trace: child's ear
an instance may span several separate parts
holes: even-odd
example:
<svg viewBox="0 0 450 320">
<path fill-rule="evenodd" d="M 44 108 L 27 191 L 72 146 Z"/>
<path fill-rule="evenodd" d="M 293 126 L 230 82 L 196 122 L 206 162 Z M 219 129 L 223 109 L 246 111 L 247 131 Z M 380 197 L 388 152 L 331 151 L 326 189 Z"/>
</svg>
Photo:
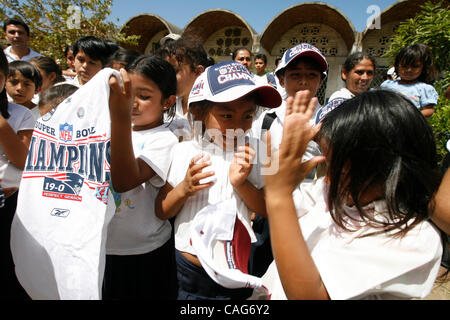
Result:
<svg viewBox="0 0 450 320">
<path fill-rule="evenodd" d="M 174 95 L 172 95 L 165 99 L 163 103 L 163 108 L 165 111 L 170 109 L 176 102 L 176 96 Z"/>
<path fill-rule="evenodd" d="M 195 69 L 195 73 L 198 75 L 202 74 L 205 70 L 204 66 L 200 65 L 197 65 Z"/>
</svg>

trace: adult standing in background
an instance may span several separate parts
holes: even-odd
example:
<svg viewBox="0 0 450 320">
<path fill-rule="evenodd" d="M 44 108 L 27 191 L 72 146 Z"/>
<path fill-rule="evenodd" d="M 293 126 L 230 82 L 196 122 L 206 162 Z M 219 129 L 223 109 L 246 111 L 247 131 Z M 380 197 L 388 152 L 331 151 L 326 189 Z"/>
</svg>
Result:
<svg viewBox="0 0 450 320">
<path fill-rule="evenodd" d="M 357 52 L 348 56 L 341 69 L 341 78 L 345 83 L 345 87 L 335 92 L 330 96 L 329 101 L 331 101 L 337 98 L 345 99 L 350 99 L 358 94 L 368 90 L 373 80 L 376 66 L 374 58 L 361 52 Z"/>
<path fill-rule="evenodd" d="M 7 58 L 8 62 L 16 61 L 17 60 L 28 61 L 37 56 L 42 56 L 41 54 L 32 50 L 29 46 L 30 34 L 30 30 L 27 24 L 22 21 L 18 19 L 11 18 L 4 22 L 3 29 L 5 33 L 5 38 L 11 44 L 4 51 Z"/>
<path fill-rule="evenodd" d="M 247 68 L 247 70 L 251 72 L 252 62 L 252 54 L 248 48 L 244 47 L 240 47 L 235 50 L 232 55 L 232 60 L 233 60 L 239 63 Z"/>
</svg>

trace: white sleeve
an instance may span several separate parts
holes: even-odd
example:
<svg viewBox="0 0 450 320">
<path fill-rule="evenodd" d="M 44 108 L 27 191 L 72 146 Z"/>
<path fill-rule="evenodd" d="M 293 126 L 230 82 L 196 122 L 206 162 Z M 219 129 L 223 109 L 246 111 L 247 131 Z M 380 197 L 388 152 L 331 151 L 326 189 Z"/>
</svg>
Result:
<svg viewBox="0 0 450 320">
<path fill-rule="evenodd" d="M 182 142 L 177 144 L 172 148 L 171 153 L 171 163 L 170 168 L 168 172 L 167 178 L 167 182 L 173 187 L 177 186 L 184 178 L 188 169 L 190 161 L 196 154 L 194 151 L 194 154 L 190 148 L 189 148 L 192 142 Z"/>
<path fill-rule="evenodd" d="M 160 132 L 157 132 L 151 135 L 151 137 L 144 142 L 144 146 L 138 151 L 137 157 L 145 161 L 155 172 L 157 174 L 148 181 L 155 187 L 161 187 L 165 184 L 171 161 L 171 149 L 179 142 L 175 136 L 170 130 Z"/>
<path fill-rule="evenodd" d="M 312 256 L 331 299 L 341 300 L 346 299 L 365 299 L 378 296 L 388 295 L 400 298 L 425 298 L 431 291 L 439 270 L 442 253 L 442 246 L 439 234 L 430 223 L 425 222 L 412 229 L 402 238 L 395 238 L 379 235 L 351 239 L 332 236 L 314 247 L 310 248 Z"/>
</svg>

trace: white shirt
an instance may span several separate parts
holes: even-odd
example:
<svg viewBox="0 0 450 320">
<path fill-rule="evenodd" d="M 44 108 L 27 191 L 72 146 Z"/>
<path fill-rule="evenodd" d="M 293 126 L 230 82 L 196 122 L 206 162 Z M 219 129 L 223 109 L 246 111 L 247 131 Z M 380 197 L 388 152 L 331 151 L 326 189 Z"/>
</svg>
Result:
<svg viewBox="0 0 450 320">
<path fill-rule="evenodd" d="M 6 120 L 11 127 L 15 133 L 26 130 L 33 130 L 35 122 L 31 113 L 29 109 L 21 105 L 19 105 L 9 102 L 8 105 L 8 110 L 10 117 Z M 7 158 L 2 146 L 0 144 L 0 172 L 1 186 L 4 188 L 13 187 L 17 187 L 19 186 L 22 174 L 22 170 L 19 169 L 12 164 Z"/>
<path fill-rule="evenodd" d="M 337 98 L 350 99 L 354 97 L 355 97 L 355 95 L 345 87 L 335 92 L 330 96 L 329 101 L 331 101 Z"/>
<path fill-rule="evenodd" d="M 156 175 L 147 182 L 125 193 L 115 193 L 115 199 L 117 208 L 115 214 L 108 227 L 107 248 L 107 254 L 123 255 L 142 254 L 155 250 L 165 244 L 170 237 L 172 229 L 169 220 L 163 221 L 156 217 L 154 211 L 154 201 L 160 189 L 165 183 L 170 164 L 170 152 L 173 146 L 179 142 L 175 135 L 163 125 L 152 129 L 141 131 L 132 131 L 133 148 L 135 156 L 143 160 L 155 171 Z"/>
<path fill-rule="evenodd" d="M 230 182 L 229 173 L 229 168 L 235 151 L 224 152 L 223 149 L 212 143 L 204 142 L 200 145 L 196 140 L 179 143 L 172 150 L 172 163 L 167 180 L 174 188 L 177 185 L 184 179 L 190 162 L 193 157 L 202 153 L 210 155 L 211 166 L 203 169 L 203 172 L 215 171 L 215 184 L 210 188 L 199 192 L 188 199 L 176 217 L 174 226 L 175 232 L 175 246 L 177 250 L 197 255 L 190 243 L 190 226 L 196 214 L 203 208 L 210 204 L 215 204 L 227 200 L 232 199 L 236 200 L 237 216 L 242 222 L 249 233 L 252 242 L 256 241 L 254 233 L 251 227 L 251 214 L 244 202 L 234 190 Z M 265 185 L 260 174 L 260 166 L 257 162 L 253 167 L 248 179 L 257 189 L 261 189 Z M 256 142 L 251 138 L 250 145 L 254 146 Z"/>
<path fill-rule="evenodd" d="M 275 112 L 276 116 L 270 128 L 272 149 L 277 150 L 282 141 L 283 129 L 283 125 L 285 116 L 286 108 L 286 102 L 284 99 L 282 103 L 278 108 L 268 110 L 261 115 L 252 125 L 252 134 L 257 137 L 261 137 L 263 133 L 262 130 L 262 126 L 263 120 L 266 114 Z M 318 144 L 313 141 L 311 141 L 308 145 L 307 149 L 303 157 L 303 161 L 307 161 L 315 156 L 322 155 Z M 311 125 L 314 125 L 317 112 L 318 112 L 321 106 L 318 102 L 314 112 L 314 113 L 310 121 Z"/>
<path fill-rule="evenodd" d="M 178 138 L 183 137 L 182 141 L 187 141 L 192 139 L 192 136 L 189 112 L 184 113 L 182 103 L 182 98 L 177 96 L 175 108 L 175 114 L 172 120 L 165 117 L 166 126 L 168 124 L 170 129 Z"/>
<path fill-rule="evenodd" d="M 110 167 L 109 151 L 111 132 L 108 100 L 110 95 L 109 79 L 113 75 L 121 79 L 118 71 L 107 68 L 96 74 L 93 78 L 46 117 L 38 118 L 31 141 L 28 155 L 19 190 L 16 213 L 11 226 L 11 250 L 18 279 L 31 298 L 55 300 L 101 299 L 101 287 L 103 280 L 107 227 L 115 210 L 114 199 L 109 189 Z"/>
<path fill-rule="evenodd" d="M 35 51 L 34 51 L 30 48 L 29 47 L 30 52 L 29 54 L 25 56 L 20 59 L 22 61 L 29 61 L 35 57 L 42 56 L 41 54 Z M 4 52 L 7 58 L 8 62 L 9 63 L 18 60 L 11 52 L 11 46 L 8 46 L 5 50 L 4 48 Z"/>
<path fill-rule="evenodd" d="M 303 236 L 323 282 L 331 299 L 337 300 L 354 299 L 393 299 L 424 298 L 430 293 L 439 271 L 442 252 L 442 245 L 439 231 L 427 221 L 419 223 L 402 238 L 395 238 L 385 234 L 372 235 L 365 237 L 360 236 L 379 230 L 348 219 L 351 229 L 357 231 L 351 232 L 344 230 L 335 224 L 327 208 L 325 196 L 328 192 L 328 187 L 322 178 L 313 183 L 302 185 L 301 192 L 294 193 L 294 198 Z M 263 277 L 263 282 L 272 294 L 274 300 L 286 299 L 274 261 Z M 373 202 L 364 207 L 365 211 L 372 214 L 377 220 L 387 216 L 386 202 L 382 200 Z M 346 212 L 352 217 L 359 219 L 359 215 L 355 207 L 345 207 Z"/>
</svg>

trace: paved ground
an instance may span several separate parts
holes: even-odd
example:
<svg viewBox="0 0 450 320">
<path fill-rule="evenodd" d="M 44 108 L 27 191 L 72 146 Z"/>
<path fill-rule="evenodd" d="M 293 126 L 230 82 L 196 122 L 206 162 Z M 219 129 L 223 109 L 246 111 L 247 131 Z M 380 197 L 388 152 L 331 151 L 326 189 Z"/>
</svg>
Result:
<svg viewBox="0 0 450 320">
<path fill-rule="evenodd" d="M 450 300 L 450 271 L 443 283 L 443 281 L 438 279 L 435 284 L 433 289 L 430 295 L 426 298 L 423 300 Z M 445 272 L 445 268 L 441 268 L 441 272 Z"/>
</svg>

